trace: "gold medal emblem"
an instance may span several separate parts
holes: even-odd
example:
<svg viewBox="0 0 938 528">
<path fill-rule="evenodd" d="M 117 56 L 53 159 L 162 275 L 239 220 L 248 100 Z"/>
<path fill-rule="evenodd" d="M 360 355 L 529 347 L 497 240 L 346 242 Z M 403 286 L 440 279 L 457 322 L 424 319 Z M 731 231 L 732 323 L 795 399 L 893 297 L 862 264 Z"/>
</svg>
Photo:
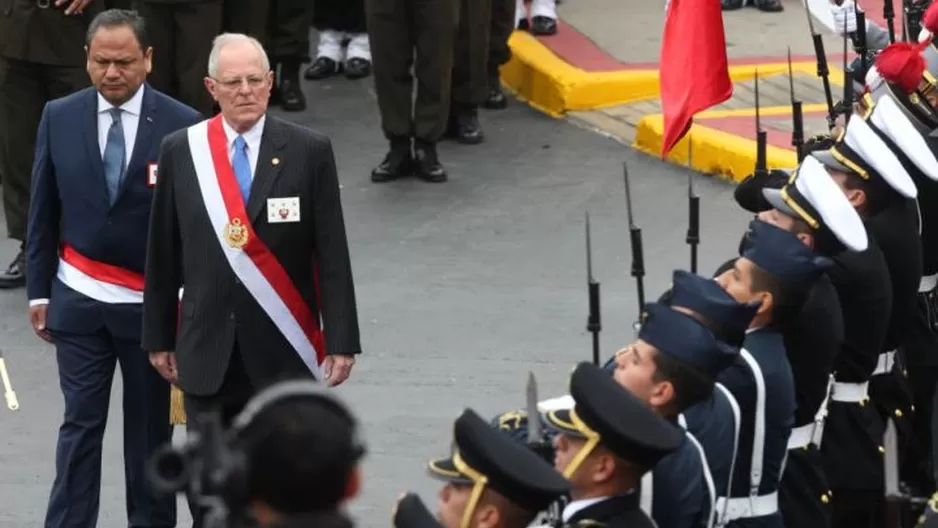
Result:
<svg viewBox="0 0 938 528">
<path fill-rule="evenodd" d="M 223 235 L 229 246 L 235 249 L 242 249 L 247 243 L 249 237 L 247 227 L 243 225 L 239 218 L 234 218 L 224 227 Z"/>
</svg>

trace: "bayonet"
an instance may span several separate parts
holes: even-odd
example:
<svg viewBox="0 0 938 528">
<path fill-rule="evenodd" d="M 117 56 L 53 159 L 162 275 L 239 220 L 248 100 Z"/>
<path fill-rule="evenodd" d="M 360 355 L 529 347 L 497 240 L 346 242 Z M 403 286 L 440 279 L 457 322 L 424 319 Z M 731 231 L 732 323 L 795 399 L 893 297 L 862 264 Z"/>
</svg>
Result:
<svg viewBox="0 0 938 528">
<path fill-rule="evenodd" d="M 890 44 L 896 42 L 894 21 L 895 15 L 893 3 L 893 0 L 884 0 L 883 14 L 887 26 Z M 857 20 L 857 30 L 859 34 L 861 28 L 859 18 Z M 865 25 L 863 29 L 865 38 Z"/>
<path fill-rule="evenodd" d="M 592 347 L 593 363 L 598 366 L 600 361 L 599 334 L 601 330 L 600 301 L 600 284 L 594 279 L 592 270 L 591 249 L 591 234 L 589 213 L 587 212 L 585 216 L 586 236 L 587 281 L 588 287 L 588 295 L 589 311 L 587 325 L 587 329 L 592 335 Z"/>
<path fill-rule="evenodd" d="M 15 411 L 19 409 L 19 405 L 15 391 L 13 389 L 8 370 L 7 371 L 5 360 L 3 356 L 2 350 L 0 350 L 0 381 L 2 381 L 4 392 L 4 397 L 8 410 Z"/>
<path fill-rule="evenodd" d="M 761 128 L 760 103 L 759 80 L 758 68 L 755 72 L 755 83 L 754 87 L 755 97 L 755 121 L 757 145 L 755 172 L 756 176 L 767 174 L 767 133 Z"/>
<path fill-rule="evenodd" d="M 850 39 L 846 31 L 846 20 L 844 26 L 844 40 L 843 61 L 844 81 L 843 104 L 844 108 L 842 110 L 845 118 L 844 123 L 845 128 L 849 122 L 853 110 L 854 90 L 852 76 L 852 70 L 849 66 L 848 59 L 848 43 Z"/>
<path fill-rule="evenodd" d="M 812 37 L 817 63 L 817 75 L 822 81 L 826 102 L 828 109 L 828 122 L 829 130 L 833 129 L 835 123 L 836 117 L 834 110 L 833 94 L 831 88 L 829 78 L 829 72 L 825 50 L 821 34 L 816 31 L 813 24 L 812 17 L 807 2 L 803 2 L 810 32 Z"/>
<path fill-rule="evenodd" d="M 888 418 L 887 424 L 883 440 L 884 453 L 883 458 L 884 462 L 884 489 L 887 500 L 892 499 L 902 499 L 902 494 L 899 487 L 898 462 L 897 431 L 892 418 Z"/>
<path fill-rule="evenodd" d="M 802 102 L 796 99 L 794 86 L 792 66 L 791 51 L 789 46 L 788 51 L 788 71 L 792 112 L 793 127 L 792 132 L 792 145 L 795 149 L 799 164 L 804 158 L 804 138 Z"/>
<path fill-rule="evenodd" d="M 866 28 L 865 12 L 861 11 L 854 3 L 854 9 L 856 20 L 856 25 L 857 29 L 854 38 L 854 45 L 856 53 L 859 55 L 860 65 L 860 70 L 864 76 L 867 72 L 868 66 Z M 890 29 L 890 43 L 895 41 L 894 30 Z M 892 0 L 885 0 L 885 4 L 892 7 Z M 887 19 L 887 21 L 891 24 L 891 20 Z"/>
<path fill-rule="evenodd" d="M 700 198 L 695 193 L 693 182 L 694 173 L 689 170 L 688 179 L 688 208 L 689 222 L 687 232 L 686 241 L 690 246 L 690 271 L 697 274 L 697 269 L 698 253 L 697 249 L 700 241 L 699 226 L 700 215 L 699 206 Z"/>
<path fill-rule="evenodd" d="M 528 443 L 533 446 L 538 445 L 543 441 L 542 431 L 539 413 L 537 407 L 538 395 L 536 379 L 532 371 L 529 375 L 526 388 L 526 405 L 528 428 L 528 435 L 527 439 Z"/>
<path fill-rule="evenodd" d="M 629 225 L 632 254 L 631 274 L 636 280 L 639 321 L 644 310 L 645 300 L 643 278 L 645 274 L 644 265 L 641 229 L 636 226 L 634 222 L 627 163 L 623 163 L 623 171 L 625 188 L 627 212 Z M 637 333 L 639 329 L 639 323 L 637 320 L 634 329 Z"/>
</svg>

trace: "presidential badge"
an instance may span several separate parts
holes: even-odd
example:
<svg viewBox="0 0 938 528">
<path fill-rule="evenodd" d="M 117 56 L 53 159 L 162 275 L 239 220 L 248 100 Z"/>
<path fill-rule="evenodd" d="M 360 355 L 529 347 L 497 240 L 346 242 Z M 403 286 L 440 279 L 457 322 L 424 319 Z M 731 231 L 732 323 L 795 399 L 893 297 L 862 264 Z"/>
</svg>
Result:
<svg viewBox="0 0 938 528">
<path fill-rule="evenodd" d="M 241 249 L 247 244 L 249 236 L 247 227 L 241 223 L 241 219 L 237 218 L 233 218 L 224 228 L 223 235 L 229 246 L 235 249 Z"/>
</svg>

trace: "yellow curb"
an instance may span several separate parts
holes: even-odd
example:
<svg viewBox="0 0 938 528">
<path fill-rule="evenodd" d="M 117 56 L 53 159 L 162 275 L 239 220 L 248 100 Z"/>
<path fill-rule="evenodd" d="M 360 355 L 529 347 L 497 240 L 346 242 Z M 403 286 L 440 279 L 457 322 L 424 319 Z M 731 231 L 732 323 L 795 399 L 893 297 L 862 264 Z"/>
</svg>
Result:
<svg viewBox="0 0 938 528">
<path fill-rule="evenodd" d="M 640 70 L 604 72 L 587 72 L 569 64 L 557 56 L 532 35 L 523 31 L 515 31 L 508 41 L 512 51 L 512 59 L 501 68 L 501 77 L 504 84 L 533 107 L 554 117 L 560 117 L 568 111 L 594 110 L 659 97 L 658 70 Z M 757 69 L 761 77 L 788 72 L 787 61 L 746 65 L 730 65 L 730 77 L 734 82 L 745 81 L 753 78 Z M 812 75 L 816 74 L 816 62 L 792 62 L 793 71 Z M 831 65 L 831 84 L 842 85 L 843 71 Z"/>
<path fill-rule="evenodd" d="M 669 153 L 665 160 L 688 167 L 688 153 L 691 159 L 690 168 L 696 171 L 714 175 L 737 183 L 753 172 L 756 160 L 756 141 L 704 126 L 695 123 L 687 134 Z M 655 157 L 660 157 L 664 128 L 662 114 L 647 116 L 641 119 L 637 128 L 633 148 Z M 797 154 L 793 151 L 768 145 L 766 151 L 767 165 L 769 169 L 784 168 L 794 168 L 797 164 Z"/>
</svg>

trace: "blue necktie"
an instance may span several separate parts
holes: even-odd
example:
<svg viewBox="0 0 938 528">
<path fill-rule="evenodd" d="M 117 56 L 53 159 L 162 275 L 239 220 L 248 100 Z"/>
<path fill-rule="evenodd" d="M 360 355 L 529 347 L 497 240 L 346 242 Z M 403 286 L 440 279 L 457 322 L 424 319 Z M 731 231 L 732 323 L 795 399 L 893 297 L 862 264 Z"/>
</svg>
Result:
<svg viewBox="0 0 938 528">
<path fill-rule="evenodd" d="M 247 145 L 242 135 L 238 137 L 234 140 L 235 150 L 232 162 L 232 167 L 240 188 L 244 203 L 247 204 L 249 196 L 252 178 L 250 164 L 247 154 Z"/>
<path fill-rule="evenodd" d="M 114 203 L 118 195 L 124 170 L 125 158 L 125 145 L 120 108 L 112 108 L 108 111 L 112 118 L 112 123 L 108 131 L 103 159 L 107 187 L 110 204 Z"/>
</svg>

